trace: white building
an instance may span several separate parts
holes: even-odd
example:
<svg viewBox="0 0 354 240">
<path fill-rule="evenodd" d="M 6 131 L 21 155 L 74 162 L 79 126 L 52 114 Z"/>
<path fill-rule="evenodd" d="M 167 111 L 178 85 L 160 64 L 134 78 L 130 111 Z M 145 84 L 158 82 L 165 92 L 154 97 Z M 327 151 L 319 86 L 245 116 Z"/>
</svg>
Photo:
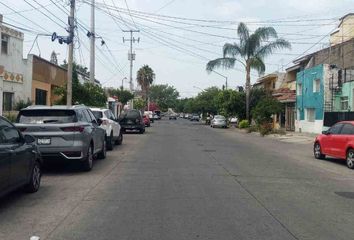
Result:
<svg viewBox="0 0 354 240">
<path fill-rule="evenodd" d="M 9 111 L 13 110 L 14 106 L 18 101 L 22 100 L 26 101 L 31 98 L 31 83 L 32 69 L 26 59 L 23 59 L 23 43 L 24 37 L 23 33 L 8 27 L 3 24 L 3 18 L 0 14 L 0 37 L 1 41 L 0 52 L 0 115 L 2 115 L 3 111 Z"/>
</svg>

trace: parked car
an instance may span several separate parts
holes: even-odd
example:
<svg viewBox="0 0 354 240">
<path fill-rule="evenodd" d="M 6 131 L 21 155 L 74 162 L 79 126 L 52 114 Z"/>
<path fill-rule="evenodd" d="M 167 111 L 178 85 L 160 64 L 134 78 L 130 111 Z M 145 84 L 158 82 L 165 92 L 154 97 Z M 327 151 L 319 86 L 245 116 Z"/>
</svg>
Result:
<svg viewBox="0 0 354 240">
<path fill-rule="evenodd" d="M 354 169 L 354 121 L 344 121 L 338 123 L 334 125 L 329 129 L 316 137 L 314 143 L 314 154 L 315 158 L 319 159 L 323 159 L 327 156 L 329 156 L 341 159 L 346 160 L 346 164 L 349 169 Z"/>
<path fill-rule="evenodd" d="M 145 127 L 150 127 L 151 126 L 151 122 L 149 116 L 144 114 L 143 116 L 143 120 L 145 125 Z"/>
<path fill-rule="evenodd" d="M 37 191 L 40 187 L 41 177 L 41 167 L 42 161 L 40 153 L 35 143 L 35 139 L 29 135 L 24 135 L 11 123 L 4 118 L 0 116 L 0 196 L 2 196 L 9 192 L 22 187 L 28 192 L 32 193 Z"/>
<path fill-rule="evenodd" d="M 145 126 L 144 122 L 143 117 L 140 111 L 133 109 L 132 110 L 128 110 L 121 113 L 119 120 L 120 124 L 122 128 L 123 132 L 125 132 L 128 130 L 136 130 L 140 132 L 142 135 L 145 131 Z"/>
<path fill-rule="evenodd" d="M 123 135 L 121 129 L 121 127 L 118 121 L 111 110 L 109 109 L 91 108 L 92 113 L 93 113 L 96 118 L 96 121 L 100 119 L 102 123 L 101 123 L 100 127 L 104 129 L 106 132 L 107 151 L 108 150 L 112 150 L 114 145 L 121 145 L 123 141 Z"/>
<path fill-rule="evenodd" d="M 237 126 L 238 124 L 238 118 L 236 117 L 231 117 L 230 120 L 230 124 L 234 126 Z"/>
<path fill-rule="evenodd" d="M 210 126 L 214 128 L 215 127 L 227 128 L 227 122 L 225 117 L 221 115 L 215 115 L 213 119 L 211 120 L 211 124 Z"/>
<path fill-rule="evenodd" d="M 91 110 L 87 106 L 80 105 L 71 107 L 63 106 L 31 106 L 21 110 L 17 116 L 16 125 L 21 132 L 30 134 L 34 136 L 40 152 L 44 161 L 49 162 L 54 159 L 76 161 L 81 163 L 83 170 L 90 171 L 93 166 L 93 159 L 96 157 L 103 159 L 106 157 L 106 131 L 100 127 L 101 121 L 96 119 Z"/>
<path fill-rule="evenodd" d="M 177 120 L 177 114 L 169 114 L 169 120 Z"/>
<path fill-rule="evenodd" d="M 154 121 L 154 119 L 153 112 L 151 111 L 146 111 L 145 110 L 144 115 L 148 115 L 149 118 L 151 123 L 155 122 Z"/>
<path fill-rule="evenodd" d="M 192 114 L 190 118 L 190 121 L 198 121 L 199 123 L 200 118 L 198 114 Z"/>
</svg>

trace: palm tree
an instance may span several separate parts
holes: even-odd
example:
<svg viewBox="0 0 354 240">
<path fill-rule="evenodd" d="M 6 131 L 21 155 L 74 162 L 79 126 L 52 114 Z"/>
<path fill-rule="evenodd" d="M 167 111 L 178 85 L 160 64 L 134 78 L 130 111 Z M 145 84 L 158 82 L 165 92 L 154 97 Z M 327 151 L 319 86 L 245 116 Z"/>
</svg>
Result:
<svg viewBox="0 0 354 240">
<path fill-rule="evenodd" d="M 265 67 L 264 58 L 272 54 L 275 50 L 282 49 L 291 49 L 291 44 L 287 41 L 278 37 L 276 30 L 272 27 L 261 27 L 251 34 L 247 26 L 241 22 L 238 26 L 237 31 L 239 38 L 239 43 L 225 43 L 223 50 L 223 57 L 208 62 L 206 68 L 209 73 L 216 68 L 222 67 L 226 69 L 230 69 L 234 67 L 236 62 L 241 63 L 245 69 L 246 73 L 246 118 L 250 121 L 250 111 L 249 107 L 250 101 L 250 74 L 252 69 L 258 71 L 259 74 L 264 73 Z"/>
<path fill-rule="evenodd" d="M 147 100 L 150 86 L 153 82 L 155 78 L 155 74 L 153 70 L 147 65 L 145 65 L 139 69 L 137 73 L 137 81 L 140 86 L 145 97 L 145 100 Z"/>
</svg>

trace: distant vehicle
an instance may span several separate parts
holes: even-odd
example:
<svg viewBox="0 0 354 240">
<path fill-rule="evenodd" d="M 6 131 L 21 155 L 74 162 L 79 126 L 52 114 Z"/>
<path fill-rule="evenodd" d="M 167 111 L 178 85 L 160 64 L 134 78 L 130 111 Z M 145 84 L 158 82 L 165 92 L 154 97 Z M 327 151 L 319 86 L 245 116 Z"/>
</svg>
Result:
<svg viewBox="0 0 354 240">
<path fill-rule="evenodd" d="M 42 177 L 41 166 L 42 162 L 40 153 L 35 143 L 35 139 L 30 135 L 23 135 L 14 125 L 4 118 L 0 116 L 0 197 L 23 186 L 24 190 L 32 194 L 40 189 L 41 175 Z"/>
<path fill-rule="evenodd" d="M 236 117 L 231 117 L 230 120 L 230 124 L 235 125 L 235 127 L 238 123 L 238 118 Z"/>
<path fill-rule="evenodd" d="M 149 116 L 144 114 L 143 116 L 143 120 L 145 125 L 145 127 L 150 127 L 151 126 L 151 122 Z"/>
<path fill-rule="evenodd" d="M 182 118 L 184 118 L 184 114 L 182 113 L 180 113 L 179 117 Z"/>
<path fill-rule="evenodd" d="M 123 135 L 121 129 L 121 127 L 118 121 L 110 109 L 92 108 L 91 109 L 92 112 L 96 118 L 96 121 L 100 119 L 102 123 L 101 123 L 100 127 L 104 129 L 106 132 L 107 151 L 108 150 L 112 150 L 114 145 L 121 145 L 123 141 Z"/>
<path fill-rule="evenodd" d="M 209 125 L 213 128 L 216 127 L 227 128 L 227 122 L 225 117 L 221 115 L 215 115 L 213 119 L 211 121 L 211 125 Z"/>
<path fill-rule="evenodd" d="M 315 158 L 319 159 L 323 159 L 327 156 L 329 156 L 341 159 L 346 160 L 346 164 L 349 169 L 354 169 L 354 121 L 344 121 L 338 123 L 334 125 L 329 129 L 316 137 L 314 143 L 314 154 Z"/>
<path fill-rule="evenodd" d="M 198 121 L 199 123 L 200 118 L 198 114 L 192 114 L 190 118 L 190 121 Z"/>
<path fill-rule="evenodd" d="M 106 157 L 106 131 L 100 127 L 101 120 L 97 120 L 91 110 L 85 106 L 79 105 L 70 107 L 64 106 L 31 106 L 21 110 L 18 115 L 16 122 L 16 127 L 24 133 L 30 134 L 34 136 L 40 152 L 44 161 L 49 162 L 54 159 L 77 161 L 81 163 L 83 170 L 90 171 L 93 166 L 93 159 L 96 157 L 103 159 Z"/>
<path fill-rule="evenodd" d="M 161 118 L 161 111 L 160 110 L 156 110 L 155 109 L 154 114 L 155 114 L 158 116 L 154 119 L 160 120 Z"/>
<path fill-rule="evenodd" d="M 169 116 L 169 120 L 177 120 L 177 114 L 170 114 Z"/>
<path fill-rule="evenodd" d="M 185 119 L 189 119 L 190 115 L 191 114 L 186 113 L 184 117 Z"/>
<path fill-rule="evenodd" d="M 145 126 L 144 122 L 143 117 L 140 111 L 133 109 L 132 110 L 128 110 L 121 113 L 119 120 L 120 124 L 122 128 L 123 132 L 125 132 L 128 130 L 135 130 L 142 134 L 145 132 Z"/>
<path fill-rule="evenodd" d="M 154 121 L 154 116 L 152 115 L 154 115 L 152 111 L 146 111 L 145 110 L 144 115 L 148 115 L 149 118 L 151 123 L 155 122 Z"/>
</svg>

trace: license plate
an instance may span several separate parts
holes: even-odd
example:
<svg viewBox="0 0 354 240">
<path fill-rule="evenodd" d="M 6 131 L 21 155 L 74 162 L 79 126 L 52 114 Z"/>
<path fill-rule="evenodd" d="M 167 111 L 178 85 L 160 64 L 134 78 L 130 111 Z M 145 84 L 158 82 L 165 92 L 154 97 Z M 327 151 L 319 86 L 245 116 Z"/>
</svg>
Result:
<svg viewBox="0 0 354 240">
<path fill-rule="evenodd" d="M 49 138 L 38 138 L 37 141 L 38 145 L 50 145 L 51 143 L 51 139 Z"/>
</svg>

